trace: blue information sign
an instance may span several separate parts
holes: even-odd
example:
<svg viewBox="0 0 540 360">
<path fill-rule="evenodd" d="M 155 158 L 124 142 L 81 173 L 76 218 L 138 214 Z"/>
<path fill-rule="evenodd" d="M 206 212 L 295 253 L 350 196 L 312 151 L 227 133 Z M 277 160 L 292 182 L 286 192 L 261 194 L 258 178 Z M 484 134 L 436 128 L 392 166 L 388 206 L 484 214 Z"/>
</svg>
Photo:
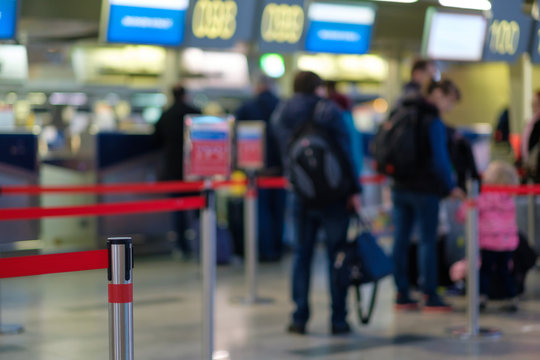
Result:
<svg viewBox="0 0 540 360">
<path fill-rule="evenodd" d="M 106 41 L 116 43 L 152 44 L 168 46 L 177 46 L 181 44 L 184 38 L 185 18 L 188 7 L 189 0 L 109 0 L 107 5 L 109 14 L 107 24 Z"/>
<path fill-rule="evenodd" d="M 312 52 L 340 53 L 351 54 L 366 54 L 369 50 L 372 34 L 372 30 L 375 19 L 375 8 L 371 6 L 365 5 L 314 2 L 310 6 L 308 12 L 309 28 L 306 36 L 305 49 Z"/>
<path fill-rule="evenodd" d="M 17 20 L 17 0 L 0 0 L 0 39 L 11 39 L 15 37 L 16 24 Z"/>
<path fill-rule="evenodd" d="M 523 0 L 491 0 L 493 16 L 490 24 L 483 57 L 483 61 L 502 61 L 511 62 L 516 60 L 518 56 L 529 50 L 530 36 L 533 24 L 533 19 L 523 11 Z"/>
<path fill-rule="evenodd" d="M 257 2 L 253 0 L 191 0 L 187 25 L 185 45 L 194 47 L 215 49 L 230 48 L 240 41 L 248 41 L 252 40 L 253 34 L 253 28 Z"/>
</svg>

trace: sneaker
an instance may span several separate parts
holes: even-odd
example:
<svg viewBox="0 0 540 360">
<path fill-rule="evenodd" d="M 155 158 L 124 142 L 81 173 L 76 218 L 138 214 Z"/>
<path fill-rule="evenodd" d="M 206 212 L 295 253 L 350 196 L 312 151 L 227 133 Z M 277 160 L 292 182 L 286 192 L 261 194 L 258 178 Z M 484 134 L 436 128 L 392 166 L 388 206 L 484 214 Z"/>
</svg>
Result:
<svg viewBox="0 0 540 360">
<path fill-rule="evenodd" d="M 435 295 L 434 296 L 430 296 L 426 298 L 426 302 L 423 309 L 424 312 L 437 313 L 445 313 L 452 312 L 452 307 L 443 301 L 439 296 Z"/>
<path fill-rule="evenodd" d="M 344 335 L 349 334 L 353 331 L 352 330 L 349 324 L 345 322 L 346 323 L 340 324 L 333 324 L 331 330 L 332 335 Z"/>
<path fill-rule="evenodd" d="M 414 300 L 407 296 L 403 296 L 399 293 L 396 299 L 395 308 L 398 311 L 413 311 L 418 310 L 419 306 L 417 301 Z"/>
<path fill-rule="evenodd" d="M 305 335 L 306 333 L 306 325 L 304 324 L 292 323 L 288 326 L 287 331 L 288 333 L 300 335 Z"/>
</svg>

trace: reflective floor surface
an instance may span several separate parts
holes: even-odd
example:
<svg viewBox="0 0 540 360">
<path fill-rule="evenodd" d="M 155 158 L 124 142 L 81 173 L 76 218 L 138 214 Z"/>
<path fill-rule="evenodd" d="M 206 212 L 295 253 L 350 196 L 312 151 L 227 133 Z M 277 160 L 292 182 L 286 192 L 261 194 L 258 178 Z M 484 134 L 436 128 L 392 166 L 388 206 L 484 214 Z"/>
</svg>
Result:
<svg viewBox="0 0 540 360">
<path fill-rule="evenodd" d="M 448 298 L 457 307 L 455 312 L 450 314 L 394 313 L 393 308 L 394 289 L 390 278 L 384 281 L 381 288 L 373 321 L 369 326 L 360 327 L 354 313 L 350 312 L 350 321 L 355 330 L 354 336 L 332 337 L 328 334 L 328 299 L 324 257 L 319 254 L 312 286 L 312 318 L 307 336 L 295 336 L 285 333 L 291 307 L 289 299 L 289 281 L 290 259 L 280 264 L 263 264 L 260 270 L 260 295 L 275 299 L 271 304 L 248 306 L 235 304 L 231 299 L 245 294 L 243 268 L 239 265 L 219 268 L 216 313 L 216 349 L 228 352 L 230 360 L 318 359 L 347 360 L 379 359 L 383 360 L 506 359 L 540 359 L 540 276 L 534 270 L 528 280 L 529 291 L 516 315 L 501 313 L 494 302 L 481 318 L 481 325 L 501 328 L 503 336 L 496 340 L 461 341 L 449 335 L 448 329 L 466 324 L 465 301 L 461 298 Z M 108 360 L 108 319 L 106 270 L 2 280 L 1 284 L 2 323 L 17 323 L 24 326 L 25 332 L 19 335 L 0 336 L 0 360 Z M 134 274 L 134 310 L 135 358 L 139 360 L 201 359 L 201 274 L 197 263 L 186 263 L 165 256 L 159 257 L 136 259 Z"/>
</svg>

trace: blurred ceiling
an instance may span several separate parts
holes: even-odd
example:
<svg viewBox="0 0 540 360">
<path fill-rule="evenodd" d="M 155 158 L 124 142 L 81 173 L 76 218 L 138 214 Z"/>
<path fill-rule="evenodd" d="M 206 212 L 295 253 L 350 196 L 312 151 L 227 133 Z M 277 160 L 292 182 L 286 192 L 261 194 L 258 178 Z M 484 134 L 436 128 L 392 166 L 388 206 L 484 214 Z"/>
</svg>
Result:
<svg viewBox="0 0 540 360">
<path fill-rule="evenodd" d="M 102 0 L 23 0 L 21 7 L 22 18 L 19 27 L 19 34 L 30 44 L 49 42 L 66 42 L 82 39 L 94 39 L 98 37 Z M 421 41 L 425 12 L 428 6 L 436 4 L 437 0 L 419 0 L 419 2 L 411 4 L 403 4 L 372 1 L 378 5 L 378 13 L 373 44 L 373 51 L 387 53 L 398 53 L 404 51 L 418 51 Z"/>
</svg>

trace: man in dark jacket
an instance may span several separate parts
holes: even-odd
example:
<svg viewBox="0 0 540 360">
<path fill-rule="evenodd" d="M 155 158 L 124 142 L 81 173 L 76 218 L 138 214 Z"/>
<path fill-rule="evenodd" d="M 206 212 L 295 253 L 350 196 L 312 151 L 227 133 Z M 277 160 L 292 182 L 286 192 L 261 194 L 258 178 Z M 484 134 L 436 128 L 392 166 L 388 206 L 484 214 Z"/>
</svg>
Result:
<svg viewBox="0 0 540 360">
<path fill-rule="evenodd" d="M 352 331 L 346 320 L 346 300 L 347 288 L 334 281 L 334 262 L 336 254 L 346 240 L 351 207 L 360 212 L 360 204 L 358 176 L 352 157 L 350 139 L 341 112 L 335 104 L 328 100 L 323 100 L 324 90 L 322 81 L 319 76 L 311 72 L 299 72 L 294 79 L 294 96 L 279 105 L 272 118 L 272 126 L 286 170 L 288 170 L 288 148 L 296 133 L 313 118 L 315 109 L 322 100 L 325 109 L 312 120 L 339 144 L 354 177 L 351 181 L 355 186 L 349 199 L 338 200 L 334 203 L 320 208 L 309 207 L 296 195 L 293 204 L 295 234 L 295 255 L 292 282 L 292 298 L 296 307 L 292 315 L 292 321 L 288 329 L 290 333 L 306 334 L 306 325 L 310 317 L 309 294 L 311 267 L 318 229 L 324 230 L 328 259 L 328 265 L 332 305 L 331 328 L 332 334 L 343 334 Z"/>
<path fill-rule="evenodd" d="M 273 80 L 261 74 L 255 81 L 255 98 L 248 101 L 239 108 L 236 113 L 236 120 L 240 122 L 248 120 L 261 120 L 265 122 L 266 126 L 266 136 L 265 140 L 266 144 L 265 152 L 266 154 L 265 169 L 262 170 L 261 174 L 274 176 L 280 176 L 282 172 L 281 159 L 276 142 L 270 131 L 269 121 L 272 114 L 279 103 L 279 98 L 272 92 Z M 284 225 L 285 189 L 260 189 L 258 193 L 258 223 L 260 228 L 265 230 L 259 232 L 258 247 L 259 245 L 259 256 L 261 261 L 276 261 L 280 259 L 282 254 L 282 249 Z"/>
<path fill-rule="evenodd" d="M 396 300 L 396 310 L 412 310 L 418 308 L 418 303 L 410 297 L 408 275 L 409 271 L 408 252 L 412 230 L 415 222 L 418 222 L 420 232 L 419 255 L 419 264 L 422 286 L 426 301 L 424 311 L 446 312 L 453 310 L 437 294 L 438 281 L 437 276 L 437 251 L 436 247 L 439 207 L 441 199 L 449 195 L 464 199 L 464 192 L 458 188 L 452 172 L 447 140 L 446 128 L 441 119 L 441 113 L 450 111 L 460 98 L 460 93 L 455 84 L 447 80 L 430 85 L 427 97 L 407 101 L 401 106 L 414 108 L 418 114 L 419 127 L 418 150 L 422 161 L 414 176 L 403 179 L 394 179 L 393 195 L 395 231 L 394 250 L 395 271 L 394 276 L 398 292 Z"/>
<path fill-rule="evenodd" d="M 172 94 L 174 98 L 174 104 L 167 110 L 163 113 L 161 117 L 155 125 L 154 138 L 155 144 L 163 150 L 164 165 L 160 172 L 159 179 L 163 181 L 183 180 L 183 173 L 184 163 L 183 159 L 184 141 L 184 117 L 189 114 L 201 114 L 200 110 L 193 107 L 186 103 L 185 97 L 186 93 L 185 88 L 181 85 L 177 85 L 172 90 Z M 175 212 L 175 222 L 177 234 L 177 242 L 179 249 L 186 258 L 190 257 L 192 250 L 185 236 L 187 230 L 188 216 L 188 212 Z M 171 196 L 184 196 L 188 194 L 171 194 Z"/>
</svg>

